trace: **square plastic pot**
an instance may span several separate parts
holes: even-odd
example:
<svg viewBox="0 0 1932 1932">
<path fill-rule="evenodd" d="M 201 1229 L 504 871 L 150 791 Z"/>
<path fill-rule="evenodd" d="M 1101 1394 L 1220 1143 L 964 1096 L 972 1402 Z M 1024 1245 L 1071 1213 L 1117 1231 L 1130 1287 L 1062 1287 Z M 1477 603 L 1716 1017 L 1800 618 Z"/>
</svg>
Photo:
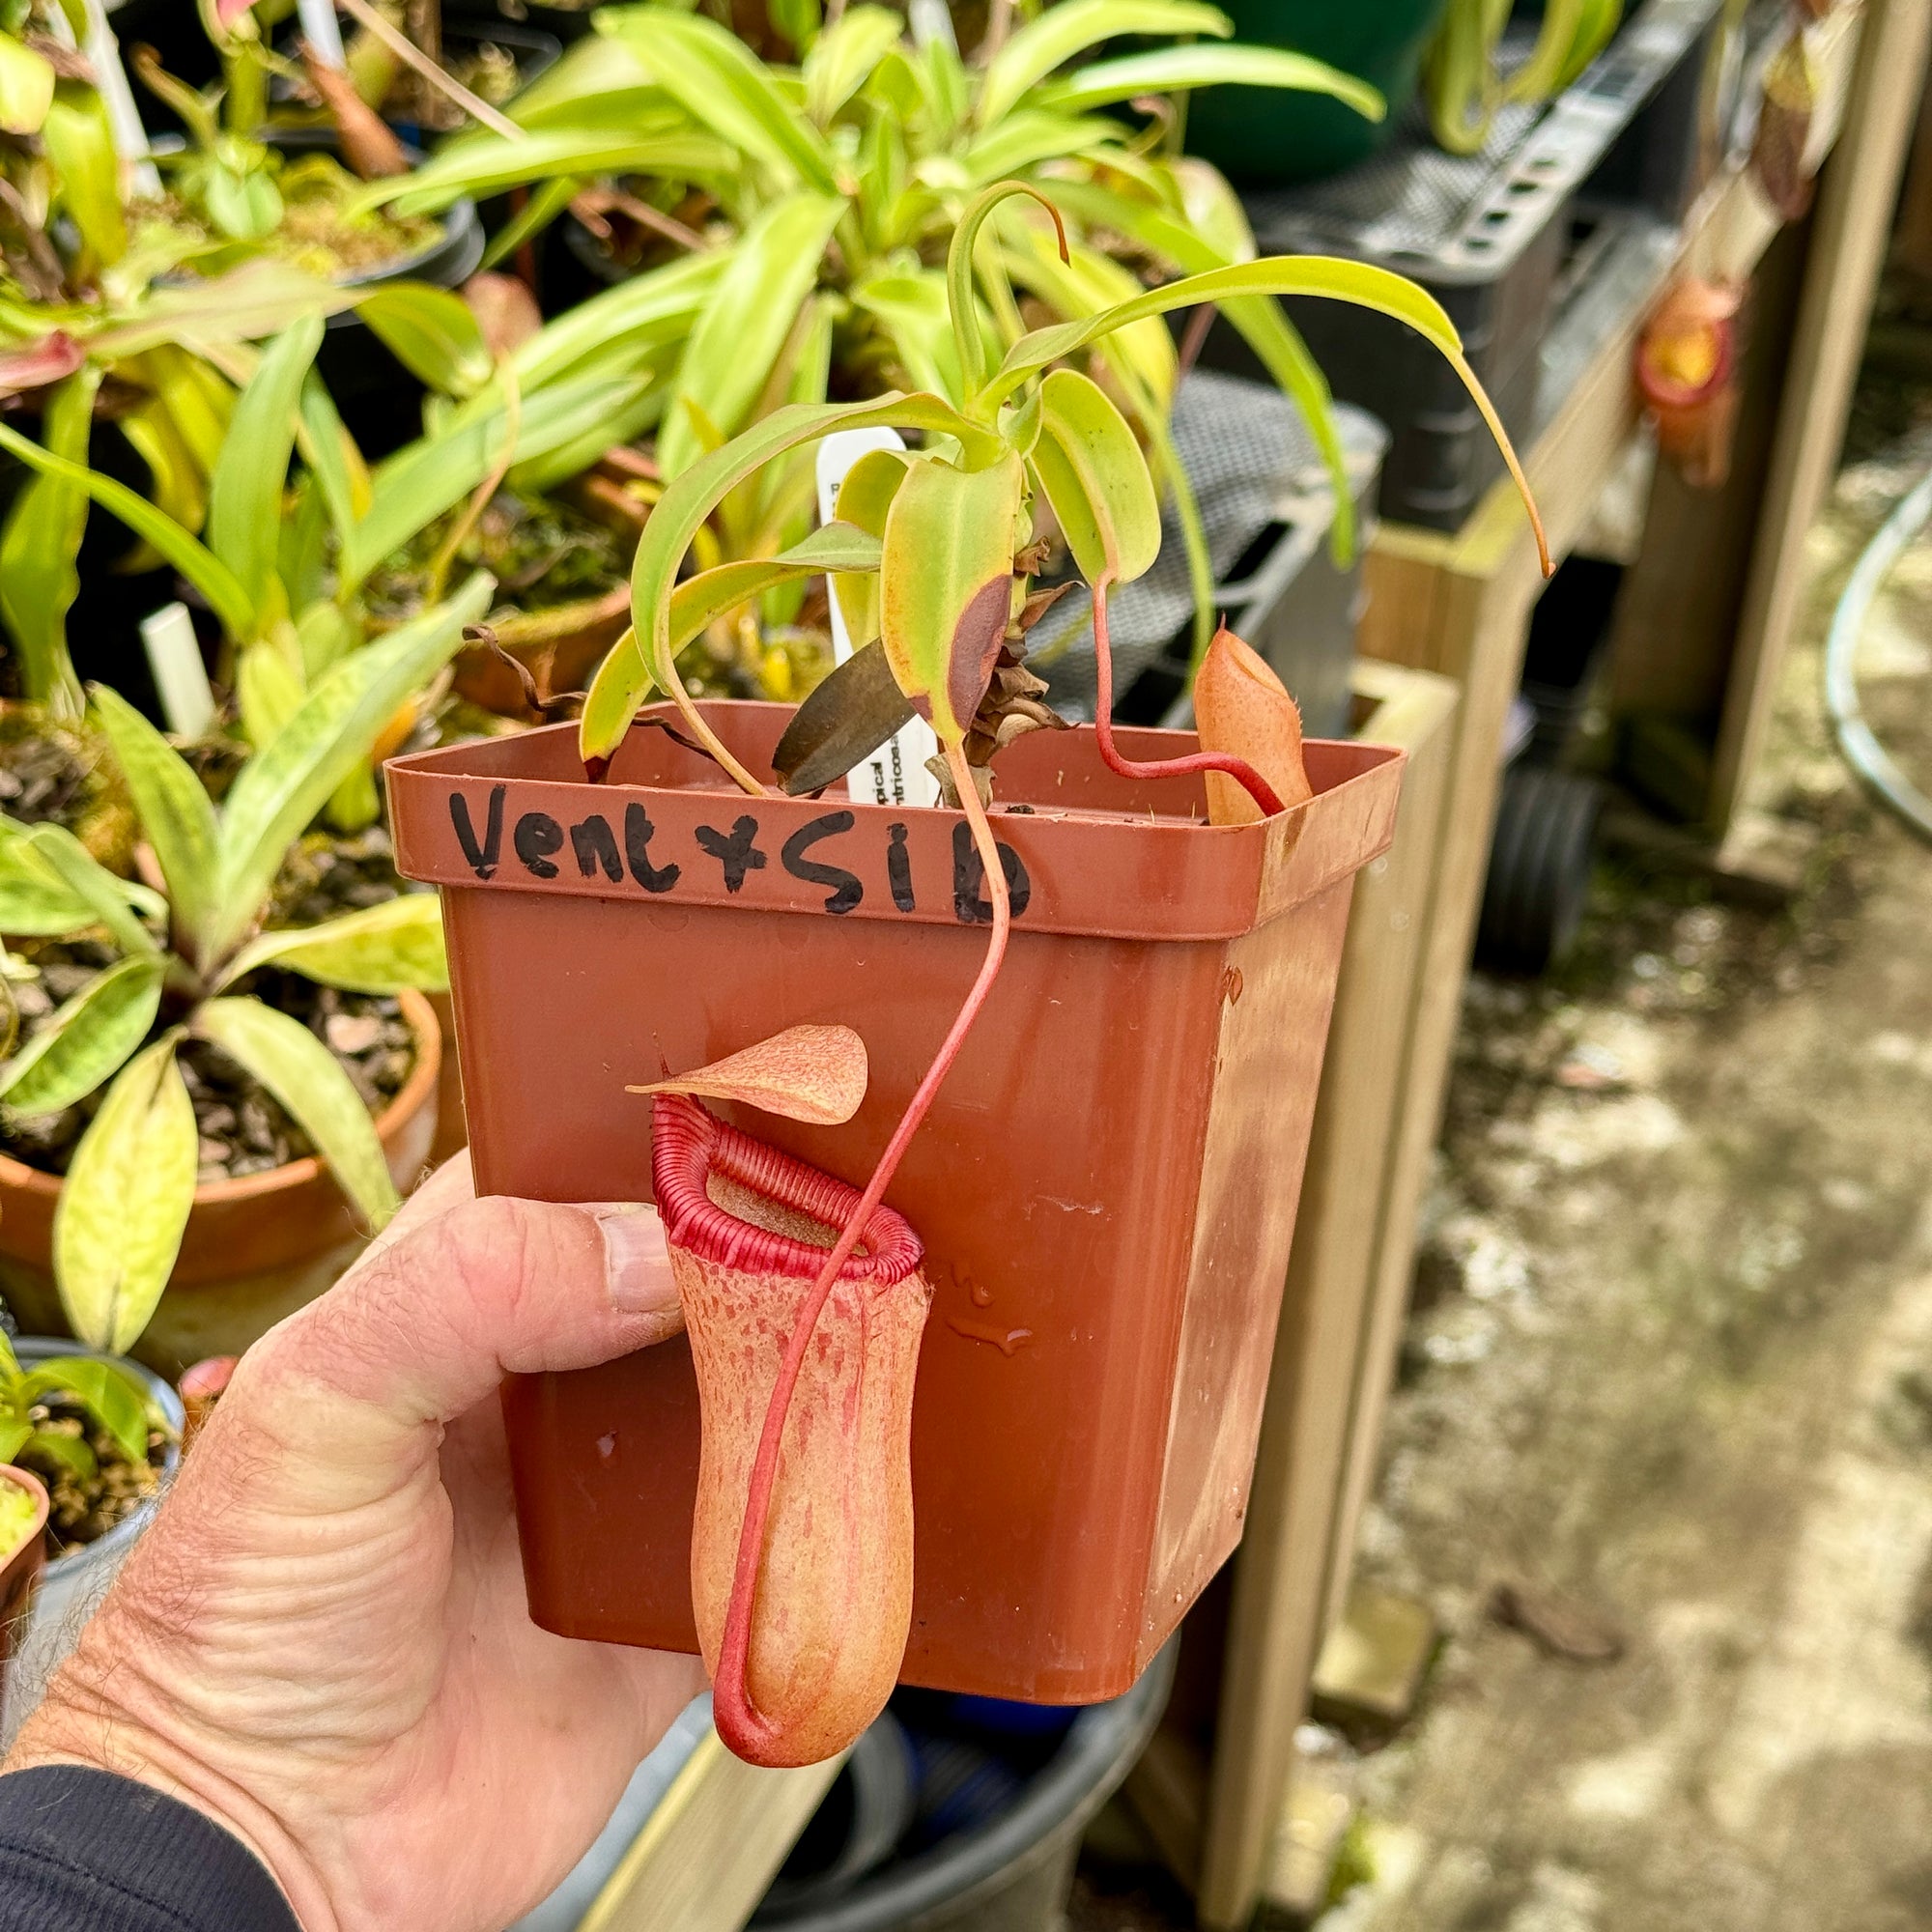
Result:
<svg viewBox="0 0 1932 1932">
<path fill-rule="evenodd" d="M 888 1196 L 923 1238 L 935 1297 L 921 1354 L 913 1419 L 916 1586 L 904 1682 L 1040 1702 L 1090 1703 L 1121 1693 L 1135 1680 L 1238 1539 L 1353 875 L 1390 841 L 1403 754 L 1359 743 L 1309 743 L 1314 799 L 1262 826 L 1209 828 L 1199 780 L 1132 783 L 1108 773 L 1088 729 L 1028 737 L 1001 756 L 995 822 L 1016 914 L 1006 969 Z M 862 1183 L 980 966 L 990 910 L 960 813 L 743 795 L 661 730 L 634 728 L 603 785 L 584 783 L 570 725 L 422 754 L 388 767 L 400 869 L 442 888 L 459 1050 L 479 1188 L 558 1201 L 649 1198 L 649 1103 L 624 1089 L 804 1022 L 847 1022 L 867 1041 L 871 1089 L 853 1122 L 828 1129 L 749 1115 L 739 1123 L 828 1171 Z M 513 1379 L 505 1394 L 528 1597 L 537 1622 L 563 1634 L 693 1652 L 689 1548 L 700 1423 L 689 1350 L 681 1340 L 590 1371 Z M 708 705 L 713 725 L 752 770 L 767 769 L 787 707 Z M 1172 755 L 1192 734 L 1122 731 L 1128 756 Z"/>
</svg>

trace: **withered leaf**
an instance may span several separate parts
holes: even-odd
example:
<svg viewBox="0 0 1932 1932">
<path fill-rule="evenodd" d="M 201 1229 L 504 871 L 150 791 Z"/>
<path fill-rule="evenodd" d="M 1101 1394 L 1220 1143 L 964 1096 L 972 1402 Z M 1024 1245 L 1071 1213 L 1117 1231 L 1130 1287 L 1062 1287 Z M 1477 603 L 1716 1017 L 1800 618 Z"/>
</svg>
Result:
<svg viewBox="0 0 1932 1932">
<path fill-rule="evenodd" d="M 895 681 L 881 642 L 876 639 L 838 667 L 801 702 L 774 753 L 773 766 L 787 796 L 809 795 L 847 774 L 913 718 L 914 710 Z"/>
<path fill-rule="evenodd" d="M 868 1064 L 865 1042 L 857 1033 L 844 1025 L 796 1025 L 694 1071 L 625 1089 L 639 1094 L 674 1094 L 743 1102 L 767 1113 L 817 1124 L 843 1124 L 855 1115 L 867 1091 Z"/>
</svg>

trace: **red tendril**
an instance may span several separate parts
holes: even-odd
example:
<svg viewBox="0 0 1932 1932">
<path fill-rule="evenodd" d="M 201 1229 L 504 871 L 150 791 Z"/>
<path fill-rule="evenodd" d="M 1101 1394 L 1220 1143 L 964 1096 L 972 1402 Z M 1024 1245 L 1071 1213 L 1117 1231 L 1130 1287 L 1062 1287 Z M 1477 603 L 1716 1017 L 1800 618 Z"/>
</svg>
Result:
<svg viewBox="0 0 1932 1932">
<path fill-rule="evenodd" d="M 1107 609 L 1110 579 L 1104 573 L 1092 586 L 1096 678 L 1095 733 L 1104 763 L 1119 776 L 1140 780 L 1151 780 L 1212 771 L 1229 776 L 1243 786 L 1264 816 L 1274 816 L 1286 808 L 1271 786 L 1248 761 L 1234 754 L 1205 751 L 1169 759 L 1141 762 L 1124 758 L 1114 742 L 1112 721 L 1112 671 Z"/>
<path fill-rule="evenodd" d="M 748 1497 L 714 1683 L 714 1724 L 726 1745 L 741 1750 L 773 1734 L 774 1726 L 752 1703 L 748 1676 L 753 1612 L 783 1428 L 812 1331 L 833 1287 L 872 1220 L 903 1156 L 976 1020 L 1000 971 L 1010 928 L 1010 900 L 998 850 L 960 747 L 947 746 L 946 754 L 984 871 L 994 916 L 986 952 L 979 973 L 945 1039 L 900 1119 L 868 1181 L 845 1219 L 837 1242 L 823 1256 L 815 1281 L 802 1302 L 770 1398 L 748 1486 Z"/>
</svg>

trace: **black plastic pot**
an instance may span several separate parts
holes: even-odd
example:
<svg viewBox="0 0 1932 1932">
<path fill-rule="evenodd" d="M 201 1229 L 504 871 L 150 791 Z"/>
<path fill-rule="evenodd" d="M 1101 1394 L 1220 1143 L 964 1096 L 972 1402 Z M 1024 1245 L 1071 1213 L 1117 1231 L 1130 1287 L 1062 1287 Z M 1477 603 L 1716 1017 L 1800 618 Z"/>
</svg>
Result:
<svg viewBox="0 0 1932 1932">
<path fill-rule="evenodd" d="M 830 1901 L 788 1905 L 775 1889 L 752 1919 L 753 1926 L 799 1932 L 1054 1932 L 1062 1923 L 1083 1830 L 1145 1749 L 1166 1703 L 1174 1673 L 1176 1646 L 1171 1643 L 1133 1688 L 1118 1699 L 1081 1711 L 1056 1750 L 1011 1807 L 983 1827 L 950 1837 L 926 1852 L 884 1865 Z"/>
<path fill-rule="evenodd" d="M 353 310 L 329 317 L 316 365 L 348 428 L 365 455 L 373 460 L 393 452 L 419 433 L 422 386 Z M 474 205 L 466 199 L 453 203 L 439 218 L 443 232 L 433 245 L 343 279 L 347 286 L 366 287 L 400 281 L 419 281 L 444 288 L 458 288 L 476 270 L 485 247 L 484 232 Z M 280 151 L 289 154 L 337 151 L 337 138 L 332 128 L 273 128 L 263 136 Z"/>
<path fill-rule="evenodd" d="M 557 36 L 535 27 L 479 17 L 446 18 L 441 31 L 445 56 L 451 49 L 473 48 L 490 43 L 505 49 L 514 56 L 519 91 L 551 70 L 562 55 L 562 43 Z M 423 129 L 413 123 L 387 117 L 406 141 L 415 143 L 439 137 L 442 129 Z"/>
<path fill-rule="evenodd" d="M 444 0 L 444 32 L 452 31 L 459 23 L 483 22 L 507 22 L 536 28 L 566 44 L 587 36 L 594 30 L 592 22 L 596 0 L 588 0 L 582 6 L 544 5 L 544 0 Z"/>
</svg>

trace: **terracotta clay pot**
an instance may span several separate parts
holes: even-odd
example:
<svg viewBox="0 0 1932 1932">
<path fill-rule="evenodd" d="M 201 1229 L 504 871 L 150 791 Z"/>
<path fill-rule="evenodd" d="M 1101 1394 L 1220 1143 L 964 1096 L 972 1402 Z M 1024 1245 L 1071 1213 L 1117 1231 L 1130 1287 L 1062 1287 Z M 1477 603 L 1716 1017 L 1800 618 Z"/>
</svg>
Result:
<svg viewBox="0 0 1932 1932">
<path fill-rule="evenodd" d="M 527 669 L 541 696 L 547 698 L 583 689 L 599 664 L 630 622 L 631 591 L 627 582 L 605 595 L 511 619 L 494 627 L 497 643 Z M 539 715 L 528 703 L 525 686 L 513 667 L 485 646 L 473 646 L 459 653 L 453 667 L 455 690 L 466 699 L 500 716 L 532 721 Z"/>
<path fill-rule="evenodd" d="M 170 1379 L 204 1357 L 241 1353 L 267 1329 L 331 1285 L 361 1250 L 367 1237 L 350 1202 L 320 1159 L 311 1156 L 258 1175 L 198 1186 L 176 1267 L 154 1318 L 132 1353 Z M 0 1293 L 25 1330 L 56 1336 L 70 1333 L 51 1272 L 52 1223 L 62 1179 L 0 1155 Z M 375 1122 L 393 1179 L 407 1193 L 421 1176 L 435 1136 L 441 1046 L 437 1019 L 424 996 L 406 990 L 398 998 L 414 1038 L 414 1061 L 407 1081 Z"/>
<path fill-rule="evenodd" d="M 32 1472 L 11 1464 L 0 1464 L 0 1478 L 25 1492 L 35 1504 L 37 1515 L 31 1531 L 0 1563 L 0 1703 L 4 1703 L 6 1676 L 26 1631 L 34 1591 L 46 1565 L 46 1526 L 50 1501 L 45 1488 Z"/>
<path fill-rule="evenodd" d="M 1016 914 L 1006 968 L 888 1195 L 923 1244 L 934 1299 L 921 1348 L 913 1411 L 914 1597 L 904 1682 L 1064 1704 L 1098 1701 L 1130 1686 L 1238 1540 L 1353 876 L 1391 838 L 1402 753 L 1357 743 L 1308 743 L 1313 799 L 1263 824 L 1208 827 L 1200 779 L 1149 783 L 1116 778 L 1087 729 L 1025 737 L 1001 756 L 995 823 Z M 400 869 L 440 886 L 478 1189 L 555 1200 L 646 1199 L 651 1186 L 649 1104 L 625 1085 L 701 1065 L 794 1023 L 844 1021 L 865 1035 L 871 1087 L 850 1124 L 826 1128 L 744 1113 L 738 1125 L 853 1184 L 867 1175 L 982 962 L 990 905 L 961 813 L 742 795 L 661 730 L 634 729 L 601 786 L 584 782 L 569 724 L 417 755 L 387 767 Z M 513 1379 L 505 1394 L 526 1577 L 535 1619 L 563 1634 L 695 1651 L 691 1564 L 700 1418 L 690 1348 L 681 1340 L 593 1370 Z M 705 713 L 737 756 L 765 771 L 789 707 L 716 702 Z M 1122 730 L 1128 757 L 1174 755 L 1191 734 Z"/>
</svg>

